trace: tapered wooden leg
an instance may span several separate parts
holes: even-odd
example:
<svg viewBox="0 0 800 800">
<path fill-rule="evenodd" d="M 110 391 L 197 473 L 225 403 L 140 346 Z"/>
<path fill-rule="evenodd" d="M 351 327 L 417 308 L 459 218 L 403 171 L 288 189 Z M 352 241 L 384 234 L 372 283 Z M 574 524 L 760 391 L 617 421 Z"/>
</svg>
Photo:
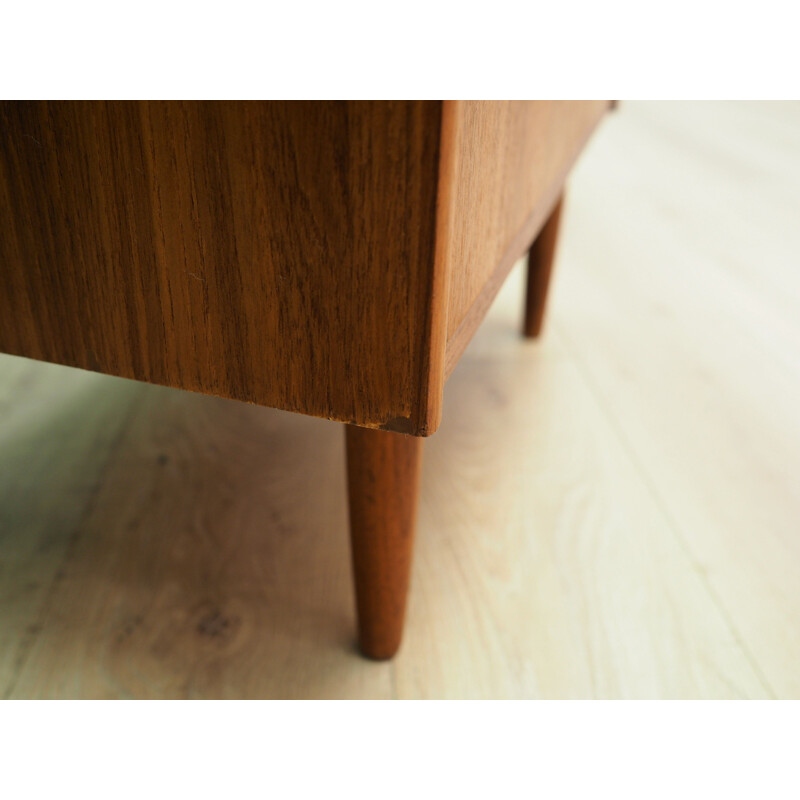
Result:
<svg viewBox="0 0 800 800">
<path fill-rule="evenodd" d="M 347 425 L 346 436 L 352 556 L 358 615 L 360 649 L 365 655 L 375 659 L 390 659 L 398 649 L 402 635 L 411 564 L 418 494 L 422 447 L 422 438 Z"/>
<path fill-rule="evenodd" d="M 531 338 L 537 337 L 541 332 L 551 274 L 558 235 L 559 223 L 563 197 L 558 200 L 551 214 L 529 251 L 528 259 L 527 282 L 524 327 L 524 336 Z"/>
</svg>

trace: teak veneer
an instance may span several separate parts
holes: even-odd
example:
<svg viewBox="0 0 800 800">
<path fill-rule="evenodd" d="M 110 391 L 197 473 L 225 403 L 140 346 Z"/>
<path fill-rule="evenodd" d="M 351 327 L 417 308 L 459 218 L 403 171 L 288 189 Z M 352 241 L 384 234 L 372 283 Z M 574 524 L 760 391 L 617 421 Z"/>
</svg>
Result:
<svg viewBox="0 0 800 800">
<path fill-rule="evenodd" d="M 389 658 L 399 646 L 410 567 L 422 437 L 432 434 L 440 424 L 443 386 L 513 264 L 532 244 L 525 333 L 536 336 L 540 328 L 555 243 L 560 199 L 568 172 L 608 105 L 605 101 L 213 102 L 0 102 L 0 351 L 350 423 L 347 444 L 353 552 L 362 649 L 370 657 Z"/>
</svg>

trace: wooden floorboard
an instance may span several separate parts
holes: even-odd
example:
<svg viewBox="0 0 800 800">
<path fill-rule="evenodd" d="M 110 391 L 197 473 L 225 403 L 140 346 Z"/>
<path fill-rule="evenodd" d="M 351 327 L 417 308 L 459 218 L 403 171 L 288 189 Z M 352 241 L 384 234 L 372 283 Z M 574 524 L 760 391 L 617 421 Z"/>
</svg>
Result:
<svg viewBox="0 0 800 800">
<path fill-rule="evenodd" d="M 581 371 L 649 485 L 666 517 L 767 684 L 780 697 L 800 697 L 800 480 L 800 229 L 796 219 L 800 201 L 800 104 L 664 105 L 632 105 L 599 147 L 620 168 L 612 174 L 589 153 L 577 178 L 581 186 L 605 193 L 605 203 L 594 202 L 591 191 L 575 193 L 565 218 L 564 268 L 554 296 L 556 334 L 562 334 Z M 626 235 L 612 233 L 625 225 Z"/>
</svg>

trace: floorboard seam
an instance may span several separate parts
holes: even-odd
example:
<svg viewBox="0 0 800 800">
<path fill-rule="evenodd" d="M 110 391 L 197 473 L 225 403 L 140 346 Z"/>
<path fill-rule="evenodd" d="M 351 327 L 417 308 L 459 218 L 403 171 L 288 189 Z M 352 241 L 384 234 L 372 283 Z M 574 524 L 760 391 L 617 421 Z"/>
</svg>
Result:
<svg viewBox="0 0 800 800">
<path fill-rule="evenodd" d="M 615 436 L 641 477 L 646 488 L 656 506 L 682 550 L 687 557 L 723 619 L 730 633 L 742 651 L 758 679 L 772 699 L 777 699 L 777 695 L 757 660 L 739 631 L 721 597 L 708 580 L 689 543 L 680 525 L 671 513 L 669 508 L 626 434 L 607 404 L 604 394 L 596 384 L 584 360 L 579 354 L 568 335 L 561 326 L 551 323 L 551 329 L 561 340 L 578 374 L 594 398 L 601 412 L 608 422 Z"/>
</svg>

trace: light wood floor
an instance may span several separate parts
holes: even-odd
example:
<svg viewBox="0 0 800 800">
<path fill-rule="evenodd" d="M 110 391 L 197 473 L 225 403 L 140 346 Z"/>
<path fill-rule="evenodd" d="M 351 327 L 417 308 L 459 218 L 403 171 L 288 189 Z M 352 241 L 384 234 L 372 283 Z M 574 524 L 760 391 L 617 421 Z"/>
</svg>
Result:
<svg viewBox="0 0 800 800">
<path fill-rule="evenodd" d="M 447 385 L 443 427 L 426 445 L 416 558 L 405 642 L 394 663 L 374 664 L 355 656 L 341 427 L 332 423 L 9 357 L 0 357 L 0 692 L 7 697 L 591 698 L 658 697 L 800 697 L 800 105 L 629 104 L 604 123 L 571 180 L 547 331 L 537 344 L 520 340 L 522 273 L 518 267 Z"/>
</svg>

